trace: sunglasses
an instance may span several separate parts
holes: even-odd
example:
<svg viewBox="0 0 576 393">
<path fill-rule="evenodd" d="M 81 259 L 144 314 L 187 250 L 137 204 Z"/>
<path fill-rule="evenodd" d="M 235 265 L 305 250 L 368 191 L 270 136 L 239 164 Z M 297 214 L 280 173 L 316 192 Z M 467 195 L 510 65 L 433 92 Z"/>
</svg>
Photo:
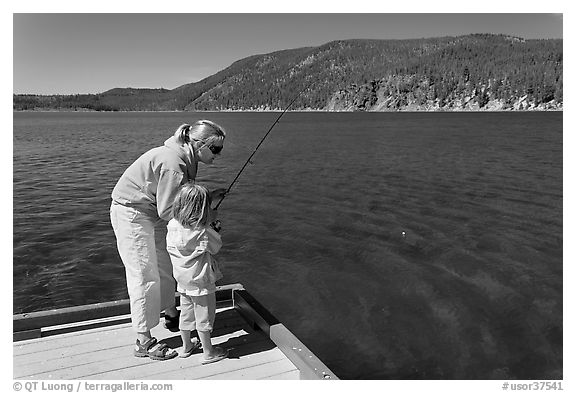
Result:
<svg viewBox="0 0 576 393">
<path fill-rule="evenodd" d="M 208 147 L 213 154 L 215 155 L 220 154 L 223 148 L 223 146 L 218 146 L 208 145 Z"/>
<path fill-rule="evenodd" d="M 209 145 L 204 142 L 200 140 L 194 139 L 195 141 L 202 142 L 203 144 L 203 146 L 207 146 L 212 153 L 213 154 L 215 155 L 220 154 L 223 148 L 223 146 L 217 146 Z"/>
</svg>

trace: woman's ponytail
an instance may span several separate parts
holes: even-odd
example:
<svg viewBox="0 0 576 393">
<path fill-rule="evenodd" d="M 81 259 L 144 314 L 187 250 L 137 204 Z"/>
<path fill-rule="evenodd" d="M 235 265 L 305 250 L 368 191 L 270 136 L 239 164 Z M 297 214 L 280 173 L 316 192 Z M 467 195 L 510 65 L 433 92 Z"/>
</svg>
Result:
<svg viewBox="0 0 576 393">
<path fill-rule="evenodd" d="M 190 141 L 189 133 L 191 126 L 188 124 L 181 124 L 183 125 L 179 126 L 174 135 L 178 143 L 182 144 L 187 143 Z"/>
</svg>

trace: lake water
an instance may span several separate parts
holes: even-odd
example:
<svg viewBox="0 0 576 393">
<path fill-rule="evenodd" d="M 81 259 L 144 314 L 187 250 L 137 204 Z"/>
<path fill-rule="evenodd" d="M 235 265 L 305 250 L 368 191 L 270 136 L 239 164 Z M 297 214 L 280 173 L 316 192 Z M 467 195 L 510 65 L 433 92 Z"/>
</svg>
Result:
<svg viewBox="0 0 576 393">
<path fill-rule="evenodd" d="M 561 379 L 563 375 L 563 329 L 562 112 L 549 113 L 287 113 L 266 140 L 219 209 L 224 245 L 219 255 L 225 272 L 222 284 L 240 282 L 342 379 Z M 13 150 L 14 313 L 18 313 L 127 298 L 123 266 L 117 253 L 109 218 L 110 192 L 126 167 L 143 152 L 162 143 L 182 123 L 208 117 L 229 130 L 224 152 L 211 167 L 200 165 L 197 181 L 212 187 L 227 187 L 278 113 L 14 113 Z"/>
</svg>

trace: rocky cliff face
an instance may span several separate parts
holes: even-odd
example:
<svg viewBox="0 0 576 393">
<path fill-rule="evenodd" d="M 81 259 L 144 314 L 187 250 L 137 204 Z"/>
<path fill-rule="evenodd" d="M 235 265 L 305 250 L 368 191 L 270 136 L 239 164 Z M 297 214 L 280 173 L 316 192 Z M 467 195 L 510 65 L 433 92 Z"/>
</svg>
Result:
<svg viewBox="0 0 576 393">
<path fill-rule="evenodd" d="M 512 97 L 507 100 L 492 98 L 489 90 L 452 92 L 445 98 L 437 98 L 432 84 L 422 83 L 412 90 L 390 89 L 390 80 L 372 81 L 363 85 L 352 85 L 348 88 L 336 92 L 331 96 L 323 110 L 330 111 L 370 111 L 374 112 L 385 111 L 532 111 L 563 110 L 563 103 L 552 99 L 546 102 L 537 103 L 530 95 L 524 95 L 520 97 Z M 396 79 L 406 79 L 406 77 L 399 77 Z"/>
</svg>

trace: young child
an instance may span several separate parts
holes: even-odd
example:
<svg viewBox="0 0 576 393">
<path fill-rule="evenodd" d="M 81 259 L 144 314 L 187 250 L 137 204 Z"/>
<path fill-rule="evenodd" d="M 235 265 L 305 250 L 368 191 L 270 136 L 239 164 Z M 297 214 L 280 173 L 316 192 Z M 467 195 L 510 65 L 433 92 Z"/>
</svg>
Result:
<svg viewBox="0 0 576 393">
<path fill-rule="evenodd" d="M 223 276 L 213 255 L 217 253 L 222 246 L 221 237 L 210 225 L 215 217 L 215 213 L 211 207 L 211 194 L 204 186 L 189 183 L 182 186 L 176 196 L 172 207 L 173 217 L 168 224 L 167 247 L 173 266 L 173 273 L 177 283 L 177 290 L 180 294 L 181 313 L 180 318 L 180 328 L 183 345 L 180 357 L 187 357 L 202 344 L 203 352 L 202 364 L 212 363 L 228 357 L 228 351 L 223 348 L 212 346 L 211 337 L 215 316 L 216 303 L 215 292 L 216 288 L 215 282 Z M 191 339 L 192 330 L 197 330 L 200 342 L 196 338 Z"/>
</svg>

